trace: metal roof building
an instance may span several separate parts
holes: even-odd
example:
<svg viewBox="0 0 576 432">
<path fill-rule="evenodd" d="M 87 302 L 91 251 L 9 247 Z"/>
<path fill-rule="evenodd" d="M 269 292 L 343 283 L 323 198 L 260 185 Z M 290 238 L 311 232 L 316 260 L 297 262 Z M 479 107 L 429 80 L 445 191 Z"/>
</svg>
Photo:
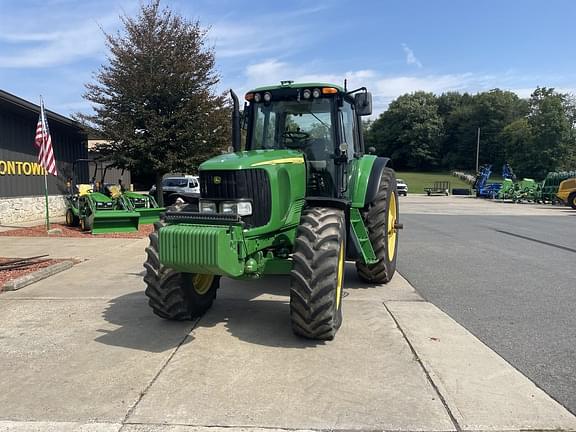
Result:
<svg viewBox="0 0 576 432">
<path fill-rule="evenodd" d="M 16 213 L 26 216 L 24 210 L 27 206 L 23 202 L 33 202 L 35 197 L 44 198 L 44 186 L 43 171 L 38 164 L 38 150 L 33 143 L 40 111 L 39 106 L 0 89 L 0 223 L 17 218 Z M 59 198 L 63 202 L 61 198 L 66 192 L 66 179 L 71 176 L 72 162 L 77 159 L 88 157 L 86 133 L 80 124 L 62 115 L 46 110 L 59 177 L 48 175 L 48 185 L 49 195 Z M 30 198 L 18 202 L 19 198 Z M 87 177 L 87 172 L 80 175 Z M 15 209 L 23 209 L 17 213 Z"/>
</svg>

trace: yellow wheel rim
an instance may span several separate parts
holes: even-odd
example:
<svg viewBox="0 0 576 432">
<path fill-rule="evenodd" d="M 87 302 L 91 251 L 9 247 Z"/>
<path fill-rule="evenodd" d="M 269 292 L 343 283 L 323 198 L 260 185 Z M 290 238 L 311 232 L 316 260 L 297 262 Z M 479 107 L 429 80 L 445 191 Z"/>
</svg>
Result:
<svg viewBox="0 0 576 432">
<path fill-rule="evenodd" d="M 195 274 L 192 279 L 194 289 L 197 294 L 202 295 L 206 294 L 209 290 L 212 285 L 214 279 L 214 275 L 208 274 Z"/>
<path fill-rule="evenodd" d="M 387 227 L 387 234 L 389 261 L 391 261 L 394 259 L 395 253 L 397 234 L 396 223 L 397 211 L 396 194 L 392 193 L 390 197 L 390 201 L 388 210 Z"/>
<path fill-rule="evenodd" d="M 344 256 L 344 244 L 342 241 L 340 249 L 338 260 L 337 280 L 336 293 L 336 308 L 340 308 L 340 305 L 342 288 L 344 272 L 344 265 L 345 261 Z"/>
</svg>

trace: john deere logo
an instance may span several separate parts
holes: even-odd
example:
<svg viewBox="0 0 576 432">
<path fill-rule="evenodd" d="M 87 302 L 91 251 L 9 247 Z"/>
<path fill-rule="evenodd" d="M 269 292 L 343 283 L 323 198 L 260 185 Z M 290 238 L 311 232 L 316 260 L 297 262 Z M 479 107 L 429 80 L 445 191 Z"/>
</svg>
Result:
<svg viewBox="0 0 576 432">
<path fill-rule="evenodd" d="M 214 177 L 213 178 L 213 182 L 216 186 L 217 185 L 221 184 L 222 179 L 220 178 L 222 177 L 216 176 Z"/>
</svg>

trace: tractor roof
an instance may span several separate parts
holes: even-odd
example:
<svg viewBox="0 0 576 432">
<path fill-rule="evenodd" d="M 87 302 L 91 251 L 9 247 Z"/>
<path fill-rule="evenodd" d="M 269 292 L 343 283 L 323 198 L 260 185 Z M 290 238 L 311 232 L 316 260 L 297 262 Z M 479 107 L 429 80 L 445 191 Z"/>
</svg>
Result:
<svg viewBox="0 0 576 432">
<path fill-rule="evenodd" d="M 284 84 L 274 85 L 259 87 L 249 91 L 249 92 L 253 92 L 268 91 L 286 88 L 304 88 L 331 87 L 335 88 L 340 92 L 344 92 L 344 88 L 339 85 L 328 83 L 305 83 L 285 82 Z"/>
</svg>

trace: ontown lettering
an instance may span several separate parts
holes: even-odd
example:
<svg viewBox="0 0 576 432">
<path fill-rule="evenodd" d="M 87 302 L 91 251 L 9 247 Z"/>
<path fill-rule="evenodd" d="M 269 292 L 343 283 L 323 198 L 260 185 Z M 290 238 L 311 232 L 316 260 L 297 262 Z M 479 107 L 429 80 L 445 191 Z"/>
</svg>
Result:
<svg viewBox="0 0 576 432">
<path fill-rule="evenodd" d="M 8 175 L 41 176 L 45 175 L 45 169 L 41 165 L 36 162 L 12 161 L 0 160 L 0 176 Z"/>
</svg>

